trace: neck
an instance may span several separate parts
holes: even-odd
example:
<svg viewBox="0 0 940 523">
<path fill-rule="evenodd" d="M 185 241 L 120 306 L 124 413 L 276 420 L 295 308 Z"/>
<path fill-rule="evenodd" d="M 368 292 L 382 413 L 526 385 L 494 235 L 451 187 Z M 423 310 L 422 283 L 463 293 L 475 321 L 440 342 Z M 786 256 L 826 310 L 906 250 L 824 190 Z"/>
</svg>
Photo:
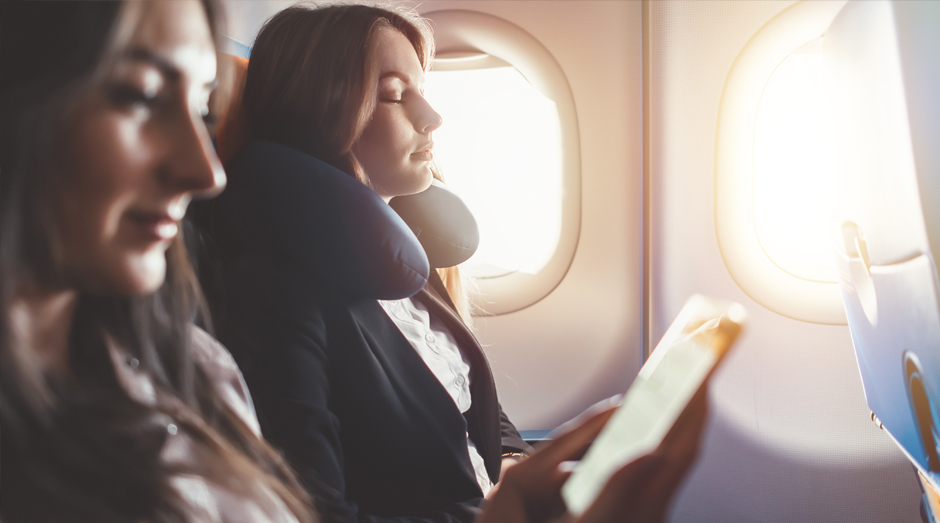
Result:
<svg viewBox="0 0 940 523">
<path fill-rule="evenodd" d="M 68 343 L 71 326 L 77 300 L 77 292 L 73 290 L 48 290 L 27 283 L 13 300 L 10 309 L 11 327 L 16 336 L 26 347 L 30 347 L 46 370 L 56 373 L 65 373 L 68 369 Z"/>
</svg>

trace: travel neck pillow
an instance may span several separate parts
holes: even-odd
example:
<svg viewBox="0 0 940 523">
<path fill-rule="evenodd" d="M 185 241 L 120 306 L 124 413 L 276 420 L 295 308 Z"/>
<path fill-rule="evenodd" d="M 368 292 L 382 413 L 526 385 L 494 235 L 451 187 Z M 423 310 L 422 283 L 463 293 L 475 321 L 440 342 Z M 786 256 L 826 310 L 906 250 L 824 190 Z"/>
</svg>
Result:
<svg viewBox="0 0 940 523">
<path fill-rule="evenodd" d="M 431 186 L 421 193 L 393 198 L 389 204 L 408 225 L 420 242 L 426 253 L 432 268 L 443 268 L 455 266 L 469 259 L 477 250 L 479 243 L 479 230 L 473 215 L 461 199 L 441 182 L 434 180 Z"/>
<path fill-rule="evenodd" d="M 448 267 L 464 261 L 475 251 L 478 241 L 476 222 L 460 198 L 439 184 L 422 193 L 393 199 L 391 207 L 370 189 L 349 175 L 314 157 L 287 146 L 266 140 L 254 140 L 228 165 L 230 206 L 256 241 L 308 269 L 339 291 L 353 296 L 380 299 L 398 299 L 413 296 L 427 283 L 431 268 Z"/>
</svg>

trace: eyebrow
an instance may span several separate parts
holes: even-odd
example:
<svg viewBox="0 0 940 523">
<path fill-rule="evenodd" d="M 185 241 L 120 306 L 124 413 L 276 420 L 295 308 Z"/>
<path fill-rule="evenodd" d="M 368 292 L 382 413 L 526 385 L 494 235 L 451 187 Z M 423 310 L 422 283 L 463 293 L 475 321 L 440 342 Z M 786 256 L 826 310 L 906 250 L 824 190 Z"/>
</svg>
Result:
<svg viewBox="0 0 940 523">
<path fill-rule="evenodd" d="M 382 74 L 379 78 L 379 81 L 392 77 L 397 78 L 409 85 L 415 85 L 410 76 L 398 71 L 391 71 Z"/>
<path fill-rule="evenodd" d="M 130 60 L 147 62 L 160 70 L 162 74 L 172 81 L 178 81 L 182 75 L 180 70 L 166 59 L 147 49 L 139 47 L 137 47 L 130 50 L 127 56 Z"/>
<path fill-rule="evenodd" d="M 168 79 L 173 82 L 179 81 L 182 76 L 181 70 L 164 58 L 145 48 L 137 47 L 130 50 L 127 56 L 130 60 L 146 62 L 156 67 Z M 216 88 L 219 84 L 219 79 L 215 78 L 204 86 L 211 90 Z"/>
</svg>

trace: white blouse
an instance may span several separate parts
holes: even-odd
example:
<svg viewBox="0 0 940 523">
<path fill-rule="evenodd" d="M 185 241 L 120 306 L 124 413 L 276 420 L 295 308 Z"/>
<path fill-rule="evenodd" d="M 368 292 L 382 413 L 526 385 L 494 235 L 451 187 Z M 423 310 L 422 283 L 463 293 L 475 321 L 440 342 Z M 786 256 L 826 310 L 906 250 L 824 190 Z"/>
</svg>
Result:
<svg viewBox="0 0 940 523">
<path fill-rule="evenodd" d="M 470 365 L 464 357 L 451 333 L 440 319 L 431 317 L 424 305 L 409 298 L 391 301 L 379 300 L 379 303 L 407 340 L 414 348 L 453 400 L 461 413 L 467 412 L 471 406 L 470 381 L 469 377 Z M 484 495 L 492 489 L 493 485 L 487 473 L 484 460 L 467 433 L 467 441 L 469 456 L 475 472 L 476 479 Z"/>
</svg>

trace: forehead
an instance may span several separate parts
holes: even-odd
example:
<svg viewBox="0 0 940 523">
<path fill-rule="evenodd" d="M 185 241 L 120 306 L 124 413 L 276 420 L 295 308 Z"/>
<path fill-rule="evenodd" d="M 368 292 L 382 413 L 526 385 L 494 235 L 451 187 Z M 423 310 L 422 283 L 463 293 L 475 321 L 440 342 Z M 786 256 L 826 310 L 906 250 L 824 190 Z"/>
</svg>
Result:
<svg viewBox="0 0 940 523">
<path fill-rule="evenodd" d="M 216 59 L 215 48 L 205 9 L 199 0 L 176 0 L 146 2 L 141 4 L 142 9 L 137 24 L 136 30 L 130 39 L 129 48 L 143 50 L 162 59 L 190 80 L 202 83 L 211 81 L 216 75 Z"/>
<path fill-rule="evenodd" d="M 414 47 L 405 35 L 395 29 L 381 28 L 376 35 L 376 60 L 378 65 L 380 77 L 390 73 L 398 73 L 404 75 L 413 84 L 423 83 L 424 73 Z"/>
</svg>

